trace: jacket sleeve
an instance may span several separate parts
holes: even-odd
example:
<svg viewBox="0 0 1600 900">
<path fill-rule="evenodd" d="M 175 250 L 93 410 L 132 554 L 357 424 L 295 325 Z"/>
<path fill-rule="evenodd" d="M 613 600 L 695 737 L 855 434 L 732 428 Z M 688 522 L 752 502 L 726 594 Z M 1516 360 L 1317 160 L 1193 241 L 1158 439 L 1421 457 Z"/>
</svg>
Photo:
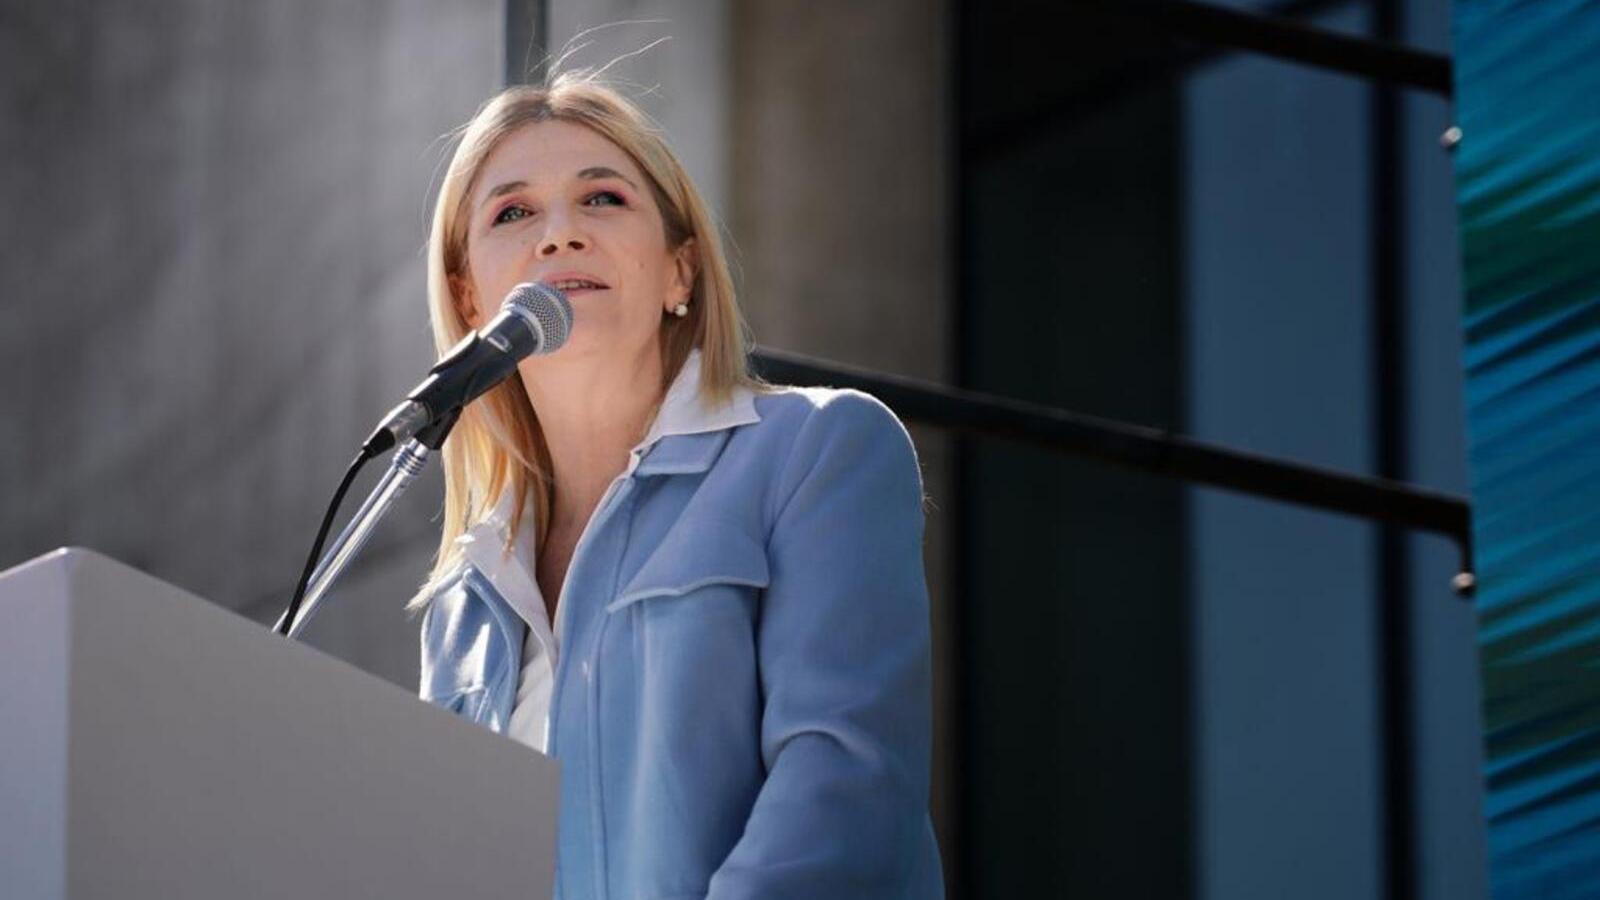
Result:
<svg viewBox="0 0 1600 900">
<path fill-rule="evenodd" d="M 710 881 L 708 900 L 791 897 L 890 898 L 907 896 L 932 844 L 927 815 L 931 736 L 931 662 L 928 598 L 922 559 L 923 514 L 921 473 L 907 431 L 887 408 L 873 397 L 853 391 L 835 394 L 802 424 L 774 495 L 773 524 L 768 551 L 773 576 L 762 601 L 757 637 L 762 696 L 761 751 L 767 773 L 740 839 Z"/>
</svg>

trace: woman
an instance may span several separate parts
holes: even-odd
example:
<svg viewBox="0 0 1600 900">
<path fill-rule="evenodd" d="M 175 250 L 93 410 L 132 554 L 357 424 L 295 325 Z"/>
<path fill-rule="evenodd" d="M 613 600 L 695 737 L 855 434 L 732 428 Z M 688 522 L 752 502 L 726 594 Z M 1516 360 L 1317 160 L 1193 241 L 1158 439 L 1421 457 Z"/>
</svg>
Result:
<svg viewBox="0 0 1600 900">
<path fill-rule="evenodd" d="M 921 559 L 921 476 L 906 430 L 882 404 L 862 392 L 767 387 L 746 373 L 747 346 L 717 230 L 683 168 L 639 110 L 610 88 L 570 74 L 542 88 L 514 87 L 490 101 L 465 128 L 440 190 L 429 246 L 430 317 L 440 352 L 489 319 L 514 284 L 540 280 L 565 289 L 576 312 L 570 341 L 556 353 L 524 360 L 516 377 L 469 407 L 444 449 L 447 500 L 438 562 L 411 609 L 423 607 L 421 696 L 562 760 L 556 894 L 567 899 L 694 897 L 924 898 L 942 896 L 938 853 L 927 810 L 930 744 L 929 613 Z"/>
</svg>

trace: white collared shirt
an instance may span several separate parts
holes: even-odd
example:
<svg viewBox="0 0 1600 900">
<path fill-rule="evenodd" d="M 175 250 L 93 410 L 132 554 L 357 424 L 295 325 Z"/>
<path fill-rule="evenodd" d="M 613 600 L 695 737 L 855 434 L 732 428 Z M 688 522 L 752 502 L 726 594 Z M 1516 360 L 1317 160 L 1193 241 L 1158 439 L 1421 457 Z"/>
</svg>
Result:
<svg viewBox="0 0 1600 900">
<path fill-rule="evenodd" d="M 546 604 L 533 573 L 537 571 L 533 550 L 537 542 L 537 524 L 529 510 L 522 519 L 526 526 L 508 554 L 501 552 L 509 529 L 510 494 L 505 495 L 486 519 L 470 528 L 458 541 L 464 544 L 466 557 L 528 625 L 514 707 L 507 727 L 506 735 L 548 754 L 548 714 L 559 650 L 558 643 L 566 605 L 558 602 L 554 623 L 550 622 Z M 700 398 L 700 350 L 693 349 L 669 387 L 644 439 L 632 449 L 626 469 L 614 480 L 591 513 L 590 522 L 604 506 L 618 482 L 631 476 L 642 458 L 654 444 L 664 437 L 720 430 L 757 421 L 752 391 L 738 386 L 728 404 L 709 409 Z M 574 560 L 588 530 L 588 522 L 574 549 Z"/>
</svg>

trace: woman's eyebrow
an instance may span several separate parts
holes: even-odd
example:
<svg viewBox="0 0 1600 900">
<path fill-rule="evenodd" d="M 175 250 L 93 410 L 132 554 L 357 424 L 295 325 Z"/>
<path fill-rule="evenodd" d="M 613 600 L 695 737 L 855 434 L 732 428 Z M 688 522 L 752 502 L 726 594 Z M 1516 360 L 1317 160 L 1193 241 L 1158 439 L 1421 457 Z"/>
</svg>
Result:
<svg viewBox="0 0 1600 900">
<path fill-rule="evenodd" d="M 490 190 L 479 203 L 479 207 L 493 199 L 526 187 L 527 183 L 524 181 L 512 181 L 499 184 Z"/>
<path fill-rule="evenodd" d="M 591 166 L 578 171 L 578 178 L 590 180 L 611 177 L 617 178 L 627 183 L 637 191 L 639 187 L 630 179 L 618 171 L 606 166 Z"/>
</svg>

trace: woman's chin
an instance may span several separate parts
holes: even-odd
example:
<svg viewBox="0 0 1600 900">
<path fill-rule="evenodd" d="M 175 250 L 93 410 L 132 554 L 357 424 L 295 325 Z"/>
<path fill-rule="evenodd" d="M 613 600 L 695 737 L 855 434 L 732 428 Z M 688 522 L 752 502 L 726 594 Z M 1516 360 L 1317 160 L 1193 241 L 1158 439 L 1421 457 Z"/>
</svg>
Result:
<svg viewBox="0 0 1600 900">
<path fill-rule="evenodd" d="M 562 347 L 546 355 L 530 357 L 523 361 L 522 367 L 532 372 L 549 367 L 560 367 L 577 362 L 611 361 L 619 363 L 629 360 L 637 360 L 641 353 L 648 352 L 649 346 L 641 345 L 630 350 L 625 348 L 624 344 L 633 344 L 637 341 L 625 341 L 619 336 L 600 334 L 597 329 L 584 329 L 581 318 L 575 322 L 568 340 Z"/>
</svg>

